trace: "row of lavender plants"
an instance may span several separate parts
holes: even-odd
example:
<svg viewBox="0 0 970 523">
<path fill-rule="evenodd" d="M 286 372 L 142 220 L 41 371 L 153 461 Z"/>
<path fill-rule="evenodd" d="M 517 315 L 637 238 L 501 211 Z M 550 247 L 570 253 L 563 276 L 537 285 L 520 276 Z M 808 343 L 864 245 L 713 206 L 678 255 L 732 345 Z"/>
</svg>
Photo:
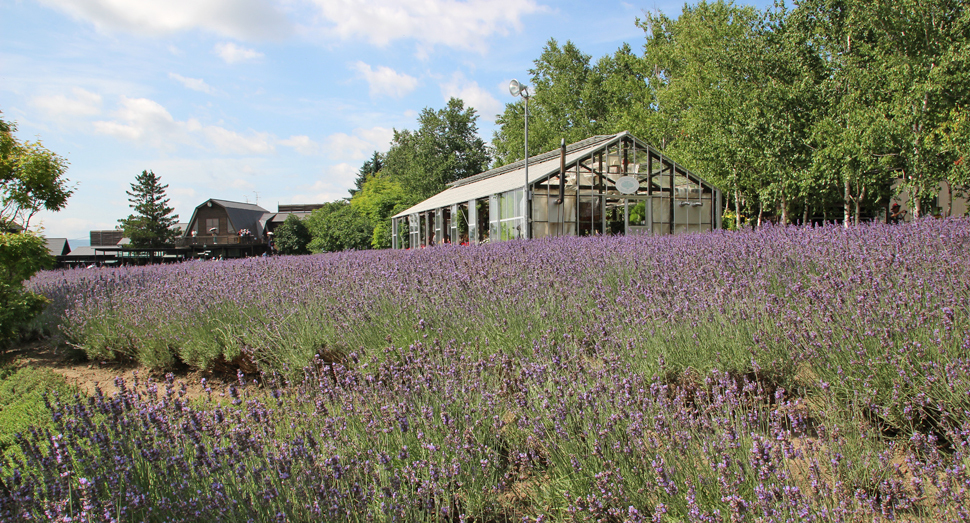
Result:
<svg viewBox="0 0 970 523">
<path fill-rule="evenodd" d="M 750 521 L 967 520 L 970 516 L 968 426 L 946 426 L 956 447 L 944 450 L 931 435 L 916 433 L 904 440 L 888 440 L 824 387 L 809 400 L 727 373 L 713 370 L 692 387 L 675 386 L 641 371 L 635 357 L 566 347 L 549 332 L 514 358 L 501 352 L 482 358 L 464 343 L 416 343 L 405 349 L 387 349 L 379 362 L 364 363 L 352 354 L 348 366 L 320 363 L 296 384 L 264 382 L 257 389 L 240 373 L 239 384 L 191 402 L 174 382 L 116 383 L 119 392 L 84 399 L 51 398 L 55 429 L 33 432 L 18 438 L 24 455 L 5 466 L 0 497 L 0 518 L 6 521 Z"/>
<path fill-rule="evenodd" d="M 127 358 L 160 368 L 181 362 L 201 368 L 245 360 L 296 384 L 273 394 L 188 404 L 176 395 L 125 388 L 121 395 L 52 405 L 61 428 L 23 438 L 23 461 L 3 468 L 13 515 L 97 514 L 130 520 L 199 517 L 286 519 L 459 519 L 462 514 L 477 521 L 550 517 L 563 520 L 848 519 L 859 516 L 962 517 L 967 490 L 970 372 L 967 308 L 970 301 L 970 223 L 964 220 L 931 220 L 903 226 L 791 228 L 659 238 L 576 238 L 400 252 L 389 251 L 157 267 L 44 273 L 30 283 L 55 303 L 43 319 L 96 359 Z M 308 365 L 324 377 L 298 379 Z M 120 476 L 110 463 L 124 463 L 133 471 Z"/>
</svg>

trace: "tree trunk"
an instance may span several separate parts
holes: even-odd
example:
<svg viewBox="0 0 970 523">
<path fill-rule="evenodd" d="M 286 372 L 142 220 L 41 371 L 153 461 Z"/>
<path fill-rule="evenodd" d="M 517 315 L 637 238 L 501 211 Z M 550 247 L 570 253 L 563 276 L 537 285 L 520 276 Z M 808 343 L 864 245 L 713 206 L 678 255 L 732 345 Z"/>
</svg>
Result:
<svg viewBox="0 0 970 523">
<path fill-rule="evenodd" d="M 740 211 L 741 205 L 741 196 L 739 190 L 735 190 L 735 228 L 740 230 L 741 226 L 741 215 Z"/>
<path fill-rule="evenodd" d="M 866 187 L 862 185 L 859 195 L 855 200 L 855 211 L 854 224 L 859 226 L 860 220 L 860 210 L 861 204 L 865 197 Z"/>
<path fill-rule="evenodd" d="M 850 189 L 850 182 L 846 176 L 844 184 L 843 206 L 844 214 L 843 226 L 847 229 L 850 225 L 851 221 L 851 212 Z"/>
<path fill-rule="evenodd" d="M 947 187 L 946 192 L 947 190 L 947 203 L 944 212 L 944 217 L 950 217 L 952 210 L 952 204 L 953 194 L 952 185 L 949 181 L 945 181 Z"/>
<path fill-rule="evenodd" d="M 764 206 L 763 202 L 759 200 L 759 209 L 757 223 L 757 227 L 760 229 L 762 225 Z"/>
<path fill-rule="evenodd" d="M 804 205 L 802 221 L 802 225 L 804 226 L 808 224 L 809 214 L 809 201 L 807 196 L 806 196 L 804 201 Z"/>
<path fill-rule="evenodd" d="M 782 191 L 780 204 L 781 210 L 781 217 L 780 221 L 783 226 L 788 224 L 789 218 L 787 200 L 785 195 Z"/>
</svg>

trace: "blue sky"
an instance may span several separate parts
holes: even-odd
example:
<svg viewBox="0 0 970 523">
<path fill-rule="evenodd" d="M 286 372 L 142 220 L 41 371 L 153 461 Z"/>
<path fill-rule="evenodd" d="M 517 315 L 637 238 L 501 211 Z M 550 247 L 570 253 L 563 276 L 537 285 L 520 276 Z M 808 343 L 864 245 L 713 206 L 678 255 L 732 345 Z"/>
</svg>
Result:
<svg viewBox="0 0 970 523">
<path fill-rule="evenodd" d="M 440 109 L 452 95 L 478 110 L 480 135 L 490 141 L 496 115 L 512 100 L 507 85 L 513 77 L 528 82 L 528 70 L 549 38 L 572 42 L 595 59 L 627 43 L 639 50 L 644 34 L 634 23 L 647 9 L 677 16 L 684 2 L 657 0 L 649 3 L 511 0 L 0 0 L 0 109 L 5 120 L 17 122 L 20 140 L 38 140 L 70 161 L 68 177 L 78 188 L 63 212 L 42 214 L 38 220 L 47 236 L 86 239 L 89 230 L 110 229 L 130 213 L 125 192 L 138 173 L 151 168 L 169 186 L 168 194 L 182 221 L 189 219 L 195 206 L 212 197 L 254 203 L 274 212 L 278 203 L 320 203 L 346 197 L 359 167 L 375 151 L 386 151 L 394 129 L 415 129 L 417 113 L 425 107 Z"/>
</svg>

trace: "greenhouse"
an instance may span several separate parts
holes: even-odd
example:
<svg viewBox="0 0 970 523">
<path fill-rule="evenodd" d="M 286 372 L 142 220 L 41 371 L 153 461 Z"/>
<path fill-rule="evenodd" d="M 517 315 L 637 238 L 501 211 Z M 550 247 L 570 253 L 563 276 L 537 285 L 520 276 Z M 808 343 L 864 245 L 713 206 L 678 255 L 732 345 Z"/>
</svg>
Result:
<svg viewBox="0 0 970 523">
<path fill-rule="evenodd" d="M 722 210 L 722 195 L 718 189 L 627 132 L 614 135 L 597 136 L 527 159 L 497 168 L 451 183 L 446 190 L 392 217 L 392 244 L 394 248 L 410 248 L 445 243 L 462 243 L 509 240 L 522 237 L 539 238 L 553 236 L 611 234 L 674 234 L 719 229 Z M 531 192 L 531 202 L 526 197 L 526 185 Z"/>
</svg>

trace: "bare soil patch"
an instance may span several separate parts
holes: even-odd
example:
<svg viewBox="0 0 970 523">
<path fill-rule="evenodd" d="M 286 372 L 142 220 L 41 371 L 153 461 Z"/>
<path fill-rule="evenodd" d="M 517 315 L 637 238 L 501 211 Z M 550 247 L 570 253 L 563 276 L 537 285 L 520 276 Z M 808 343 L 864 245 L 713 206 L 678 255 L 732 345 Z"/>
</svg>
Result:
<svg viewBox="0 0 970 523">
<path fill-rule="evenodd" d="M 5 359 L 12 359 L 15 365 L 47 368 L 66 379 L 88 395 L 94 394 L 97 386 L 106 394 L 112 394 L 116 390 L 115 379 L 121 377 L 126 383 L 131 384 L 136 376 L 141 380 L 151 378 L 157 381 L 163 381 L 168 373 L 172 374 L 177 382 L 183 382 L 186 386 L 187 397 L 191 399 L 205 395 L 205 388 L 202 384 L 202 378 L 206 379 L 206 385 L 213 391 L 221 391 L 237 378 L 233 375 L 184 369 L 166 372 L 150 369 L 136 364 L 112 361 L 91 361 L 86 359 L 81 351 L 70 346 L 55 343 L 51 340 L 37 340 L 16 345 L 5 353 Z"/>
</svg>

